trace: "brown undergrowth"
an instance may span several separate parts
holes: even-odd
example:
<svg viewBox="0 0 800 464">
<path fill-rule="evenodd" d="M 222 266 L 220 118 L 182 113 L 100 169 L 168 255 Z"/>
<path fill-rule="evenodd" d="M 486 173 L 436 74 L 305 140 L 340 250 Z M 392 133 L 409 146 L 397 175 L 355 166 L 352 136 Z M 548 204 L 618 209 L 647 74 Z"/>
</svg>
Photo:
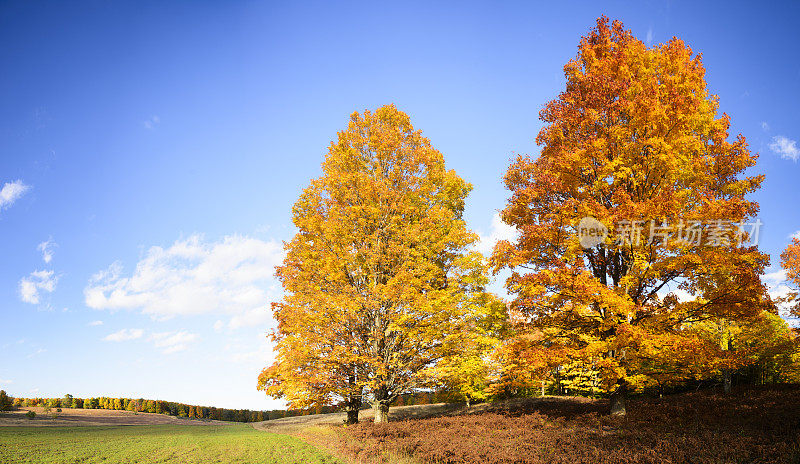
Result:
<svg viewBox="0 0 800 464">
<path fill-rule="evenodd" d="M 662 399 L 637 398 L 630 401 L 627 418 L 619 419 L 603 414 L 607 405 L 606 401 L 551 398 L 512 401 L 490 406 L 477 413 L 455 413 L 441 417 L 401 421 L 380 425 L 365 423 L 349 427 L 336 427 L 307 438 L 356 462 L 398 462 L 401 456 L 422 463 L 800 463 L 800 387 L 740 388 L 728 396 L 713 392 L 700 392 L 670 396 Z"/>
</svg>

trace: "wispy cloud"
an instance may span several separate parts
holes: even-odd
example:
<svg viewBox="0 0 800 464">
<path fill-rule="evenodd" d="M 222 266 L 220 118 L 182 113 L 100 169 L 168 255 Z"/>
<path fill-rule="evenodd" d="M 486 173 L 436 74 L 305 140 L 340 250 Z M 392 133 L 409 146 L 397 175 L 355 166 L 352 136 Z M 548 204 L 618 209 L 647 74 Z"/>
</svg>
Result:
<svg viewBox="0 0 800 464">
<path fill-rule="evenodd" d="M 797 146 L 797 142 L 784 136 L 774 136 L 769 146 L 771 150 L 785 159 L 790 159 L 793 161 L 797 161 L 798 157 L 800 157 L 800 150 Z"/>
<path fill-rule="evenodd" d="M 0 379 L 0 385 L 4 385 L 13 384 L 13 381 L 11 380 L 4 379 Z"/>
<path fill-rule="evenodd" d="M 89 322 L 88 325 L 91 326 L 99 326 L 103 325 L 103 321 L 99 320 L 94 320 L 96 321 Z"/>
<path fill-rule="evenodd" d="M 16 180 L 16 181 L 5 183 L 0 191 L 0 210 L 6 209 L 24 195 L 31 187 L 27 185 L 20 180 Z"/>
<path fill-rule="evenodd" d="M 654 38 L 654 34 L 652 26 L 650 26 L 647 31 L 646 36 L 646 43 L 648 46 L 652 45 L 653 40 Z"/>
<path fill-rule="evenodd" d="M 105 341 L 118 342 L 127 341 L 141 338 L 145 332 L 141 329 L 122 329 L 122 330 L 112 333 L 101 339 Z"/>
<path fill-rule="evenodd" d="M 39 348 L 34 352 L 27 355 L 28 360 L 29 359 L 44 353 L 47 352 L 47 349 L 43 348 Z"/>
<path fill-rule="evenodd" d="M 265 324 L 271 320 L 268 302 L 277 298 L 278 286 L 273 275 L 275 266 L 282 261 L 283 247 L 276 241 L 265 241 L 236 235 L 227 237 L 217 242 L 204 242 L 201 236 L 193 235 L 187 239 L 177 241 L 169 248 L 151 247 L 136 265 L 134 273 L 128 277 L 123 276 L 121 264 L 116 263 L 93 276 L 84 290 L 85 302 L 90 308 L 114 310 L 125 309 L 138 310 L 158 320 L 179 316 L 213 314 L 230 316 L 229 326 L 233 328 L 249 325 Z"/>
<path fill-rule="evenodd" d="M 163 353 L 167 354 L 179 352 L 187 349 L 189 343 L 191 343 L 199 339 L 199 335 L 182 330 L 181 331 L 165 332 L 155 333 L 151 335 L 150 339 L 157 348 L 161 349 Z"/>
<path fill-rule="evenodd" d="M 41 293 L 51 293 L 55 290 L 59 277 L 55 275 L 52 270 L 33 271 L 28 277 L 22 278 L 19 283 L 19 294 L 22 301 L 31 304 L 40 304 Z"/>
<path fill-rule="evenodd" d="M 42 254 L 42 258 L 45 263 L 50 263 L 53 257 L 54 249 L 57 245 L 51 237 L 46 241 L 39 244 L 37 248 Z"/>
<path fill-rule="evenodd" d="M 156 125 L 160 124 L 160 119 L 158 115 L 154 115 L 149 118 L 143 122 L 143 125 L 146 129 L 150 130 L 154 129 Z"/>
<path fill-rule="evenodd" d="M 762 130 L 767 131 L 769 131 L 770 127 L 768 123 L 766 121 L 762 121 L 761 124 L 761 126 Z"/>
</svg>

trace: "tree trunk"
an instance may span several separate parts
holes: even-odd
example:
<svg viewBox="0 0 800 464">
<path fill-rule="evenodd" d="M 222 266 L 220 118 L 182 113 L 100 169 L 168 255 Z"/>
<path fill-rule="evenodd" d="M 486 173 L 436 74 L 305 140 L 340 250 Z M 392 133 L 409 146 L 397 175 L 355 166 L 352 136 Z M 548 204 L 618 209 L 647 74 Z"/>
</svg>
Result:
<svg viewBox="0 0 800 464">
<path fill-rule="evenodd" d="M 388 416 L 389 406 L 388 402 L 384 401 L 373 401 L 374 419 L 374 423 L 384 423 L 388 422 Z"/>
<path fill-rule="evenodd" d="M 359 410 L 357 409 L 352 409 L 348 407 L 347 411 L 346 409 L 347 415 L 346 424 L 350 425 L 357 424 L 359 421 Z"/>
<path fill-rule="evenodd" d="M 357 424 L 359 421 L 359 411 L 363 403 L 363 396 L 362 398 L 363 388 L 356 386 L 356 379 L 355 375 L 349 375 L 348 382 L 354 389 L 345 397 L 345 409 L 347 416 L 345 423 L 349 425 Z"/>
<path fill-rule="evenodd" d="M 611 415 L 616 416 L 625 416 L 627 412 L 626 410 L 627 402 L 627 389 L 625 385 L 620 385 L 615 392 L 611 395 L 610 402 L 610 411 Z"/>
<path fill-rule="evenodd" d="M 470 406 L 470 398 L 468 395 L 466 398 L 466 408 L 469 408 Z"/>
<path fill-rule="evenodd" d="M 347 414 L 346 422 L 345 423 L 349 425 L 357 424 L 359 421 L 359 412 L 362 402 L 360 397 L 350 397 L 347 401 L 345 406 L 345 410 Z"/>
<path fill-rule="evenodd" d="M 723 369 L 723 386 L 724 392 L 725 394 L 729 394 L 731 390 L 731 371 L 728 369 Z"/>
<path fill-rule="evenodd" d="M 546 392 L 545 391 L 545 382 L 543 379 L 541 382 L 541 396 L 544 397 Z"/>
</svg>

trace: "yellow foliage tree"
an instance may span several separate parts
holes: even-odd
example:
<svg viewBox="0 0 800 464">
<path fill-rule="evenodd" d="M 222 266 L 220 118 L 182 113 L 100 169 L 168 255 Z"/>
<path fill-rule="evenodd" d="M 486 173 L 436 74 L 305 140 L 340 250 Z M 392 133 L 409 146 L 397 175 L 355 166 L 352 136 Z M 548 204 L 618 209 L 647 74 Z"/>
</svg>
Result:
<svg viewBox="0 0 800 464">
<path fill-rule="evenodd" d="M 539 113 L 545 125 L 536 139 L 542 149 L 538 158 L 518 157 L 505 176 L 505 182 L 512 195 L 501 217 L 521 232 L 516 243 L 500 242 L 493 253 L 496 268 L 507 267 L 513 271 L 506 286 L 515 296 L 512 309 L 522 313 L 531 330 L 541 330 L 540 347 L 570 361 L 580 361 L 598 371 L 601 390 L 612 395 L 612 412 L 625 414 L 625 392 L 652 384 L 656 375 L 669 375 L 661 368 L 679 364 L 691 367 L 702 357 L 703 342 L 690 330 L 693 323 L 716 317 L 736 321 L 759 313 L 768 302 L 759 277 L 769 258 L 753 246 L 738 246 L 739 239 L 749 236 L 737 226 L 754 218 L 759 206 L 745 197 L 759 187 L 763 177 L 747 177 L 743 172 L 755 164 L 756 156 L 751 154 L 743 137 L 728 142 L 729 117 L 717 114 L 717 97 L 708 93 L 701 58 L 677 38 L 649 48 L 618 23 L 599 18 L 596 28 L 580 41 L 578 56 L 564 67 L 567 88 Z M 597 240 L 580 241 L 578 226 L 584 217 L 595 227 Z M 697 243 L 689 233 L 706 238 Z"/>
<path fill-rule="evenodd" d="M 260 374 L 258 388 L 273 396 L 285 398 L 293 408 L 344 402 L 349 422 L 356 422 L 363 397 L 372 399 L 376 423 L 387 420 L 389 404 L 395 397 L 429 382 L 430 367 L 453 353 L 452 349 L 474 319 L 474 302 L 486 281 L 484 260 L 472 247 L 478 236 L 468 230 L 462 217 L 465 199 L 472 187 L 445 166 L 443 157 L 411 123 L 408 116 L 389 104 L 373 112 L 353 113 L 348 128 L 332 143 L 322 167 L 324 172 L 305 189 L 291 211 L 298 232 L 286 246 L 286 257 L 276 273 L 286 291 L 283 300 L 272 307 L 279 327 L 273 333 L 277 361 Z"/>
<path fill-rule="evenodd" d="M 466 320 L 462 330 L 450 337 L 445 356 L 425 372 L 432 386 L 448 392 L 465 401 L 468 408 L 473 401 L 487 399 L 491 366 L 491 354 L 496 350 L 505 334 L 507 327 L 506 303 L 490 293 L 476 293 L 470 304 L 471 320 Z"/>
</svg>

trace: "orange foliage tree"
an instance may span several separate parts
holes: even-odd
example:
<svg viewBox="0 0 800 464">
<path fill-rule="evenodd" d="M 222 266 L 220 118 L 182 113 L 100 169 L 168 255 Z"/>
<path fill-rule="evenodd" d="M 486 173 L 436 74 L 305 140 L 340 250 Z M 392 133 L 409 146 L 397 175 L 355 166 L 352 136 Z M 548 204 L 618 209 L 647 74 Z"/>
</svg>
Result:
<svg viewBox="0 0 800 464">
<path fill-rule="evenodd" d="M 794 237 L 791 243 L 781 255 L 781 265 L 786 272 L 788 281 L 793 288 L 791 293 L 785 297 L 786 303 L 790 304 L 790 316 L 800 319 L 800 299 L 798 299 L 798 290 L 800 290 L 800 239 Z"/>
<path fill-rule="evenodd" d="M 304 190 L 292 211 L 297 233 L 285 246 L 287 255 L 276 273 L 286 291 L 284 299 L 272 307 L 278 326 L 272 335 L 276 345 L 276 362 L 260 374 L 258 388 L 275 397 L 284 397 L 292 407 L 311 407 L 343 401 L 350 422 L 356 422 L 363 397 L 372 399 L 376 422 L 386 421 L 390 401 L 428 381 L 434 365 L 456 351 L 470 326 L 486 280 L 484 259 L 472 247 L 478 236 L 468 230 L 462 217 L 464 202 L 472 187 L 445 166 L 443 156 L 412 126 L 408 116 L 391 105 L 351 116 L 349 126 L 331 144 L 323 166 L 323 174 Z"/>
<path fill-rule="evenodd" d="M 718 98 L 707 91 L 702 60 L 678 38 L 649 48 L 618 23 L 600 17 L 595 28 L 581 40 L 577 57 L 565 65 L 566 89 L 539 113 L 544 125 L 536 139 L 542 150 L 538 158 L 517 157 L 503 178 L 512 195 L 501 217 L 521 233 L 515 243 L 500 242 L 492 253 L 495 270 L 505 267 L 513 270 L 506 287 L 516 296 L 511 309 L 524 314 L 524 326 L 540 335 L 536 350 L 548 350 L 559 358 L 581 362 L 598 370 L 602 391 L 611 394 L 613 413 L 625 414 L 625 395 L 628 391 L 668 380 L 670 374 L 681 376 L 698 367 L 707 346 L 690 327 L 695 323 L 716 317 L 737 321 L 753 317 L 769 304 L 759 277 L 769 259 L 754 246 L 742 246 L 739 239 L 749 236 L 737 226 L 754 219 L 759 206 L 745 197 L 760 187 L 762 176 L 748 177 L 743 172 L 755 164 L 757 156 L 750 153 L 742 135 L 728 142 L 729 117 L 717 114 Z M 581 245 L 577 229 L 582 218 L 594 218 L 598 240 Z M 705 236 L 699 243 L 687 236 L 688 232 Z M 537 353 L 535 365 L 546 367 Z"/>
</svg>

